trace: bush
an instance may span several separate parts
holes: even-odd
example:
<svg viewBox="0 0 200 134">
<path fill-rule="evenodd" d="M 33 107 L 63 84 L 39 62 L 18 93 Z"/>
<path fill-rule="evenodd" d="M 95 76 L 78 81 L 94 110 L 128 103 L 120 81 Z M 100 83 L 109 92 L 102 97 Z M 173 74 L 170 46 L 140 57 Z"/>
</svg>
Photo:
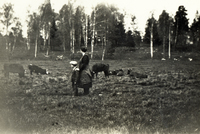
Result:
<svg viewBox="0 0 200 134">
<path fill-rule="evenodd" d="M 180 52 L 191 52 L 193 48 L 193 46 L 189 45 L 179 45 L 181 46 L 176 46 L 176 50 Z"/>
</svg>

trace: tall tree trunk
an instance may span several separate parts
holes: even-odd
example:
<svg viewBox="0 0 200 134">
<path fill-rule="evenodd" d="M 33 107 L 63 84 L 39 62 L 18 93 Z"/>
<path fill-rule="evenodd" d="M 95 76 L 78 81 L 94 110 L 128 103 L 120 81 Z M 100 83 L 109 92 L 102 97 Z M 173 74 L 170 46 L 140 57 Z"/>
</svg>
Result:
<svg viewBox="0 0 200 134">
<path fill-rule="evenodd" d="M 71 17 L 70 20 L 69 20 L 71 28 L 70 29 L 70 46 L 72 54 L 74 55 L 74 51 L 73 40 L 73 31 L 74 33 L 73 29 L 74 31 L 73 27 L 73 23 Z"/>
<path fill-rule="evenodd" d="M 85 30 L 84 31 L 82 24 L 80 30 L 78 30 L 78 35 L 79 33 L 78 39 L 78 43 L 77 41 L 78 45 L 76 46 L 80 48 L 82 44 L 81 45 L 82 40 L 81 42 L 83 36 L 84 40 L 85 40 L 84 32 Z M 85 42 L 84 43 L 85 45 Z"/>
<path fill-rule="evenodd" d="M 86 26 L 85 30 L 86 28 L 85 39 L 85 45 L 87 48 L 87 35 L 88 37 L 87 32 L 87 14 L 86 17 Z"/>
<path fill-rule="evenodd" d="M 177 23 L 176 30 L 175 37 L 174 50 L 176 49 L 178 37 L 178 21 L 177 19 Z"/>
<path fill-rule="evenodd" d="M 27 50 L 30 50 L 30 36 L 28 36 L 27 41 Z"/>
<path fill-rule="evenodd" d="M 49 33 L 48 42 L 46 55 L 48 56 L 49 55 L 50 43 L 50 22 L 49 24 Z"/>
<path fill-rule="evenodd" d="M 151 29 L 150 42 L 150 48 L 151 58 L 153 58 L 153 23 L 152 21 Z"/>
<path fill-rule="evenodd" d="M 72 42 L 73 38 L 73 31 L 71 27 L 70 32 L 70 46 L 71 56 L 72 60 L 74 60 L 74 56 L 73 45 L 73 40 Z"/>
<path fill-rule="evenodd" d="M 9 37 L 6 37 L 6 50 L 8 50 L 8 39 L 7 38 Z"/>
<path fill-rule="evenodd" d="M 44 39 L 44 48 L 46 48 L 46 36 Z"/>
<path fill-rule="evenodd" d="M 48 46 L 46 42 L 47 42 L 47 34 L 45 30 L 43 28 L 44 36 L 44 50 L 47 49 L 47 45 Z M 44 26 L 44 28 L 45 28 L 45 27 Z"/>
<path fill-rule="evenodd" d="M 105 42 L 103 47 L 102 60 L 103 62 L 105 55 L 105 54 L 107 42 L 106 39 L 107 41 L 107 24 L 106 26 L 105 39 L 105 41 L 103 42 Z M 107 23 L 107 18 L 106 20 L 106 25 Z"/>
<path fill-rule="evenodd" d="M 72 49 L 74 54 L 75 50 L 75 31 L 74 24 L 74 20 L 72 20 L 72 44 L 73 48 Z"/>
<path fill-rule="evenodd" d="M 165 58 L 165 48 L 166 36 L 165 38 L 166 34 L 166 32 L 165 25 L 166 27 L 165 18 L 164 21 L 164 30 L 163 34 L 164 32 L 163 39 L 163 58 Z"/>
<path fill-rule="evenodd" d="M 62 44 L 64 53 L 65 53 L 66 49 L 65 45 L 66 43 L 65 31 L 63 27 L 63 24 L 61 28 L 62 28 L 61 32 L 62 30 L 63 40 Z M 65 21 L 61 20 L 61 23 L 64 24 L 64 22 Z"/>
<path fill-rule="evenodd" d="M 83 31 L 82 29 L 79 35 L 79 41 L 78 44 L 79 42 L 79 47 L 81 47 L 81 39 L 83 36 Z"/>
<path fill-rule="evenodd" d="M 6 26 L 6 50 L 8 50 L 8 26 Z"/>
<path fill-rule="evenodd" d="M 43 30 L 44 34 L 43 32 L 44 36 L 44 48 L 46 48 L 46 37 L 47 35 L 44 29 Z"/>
<path fill-rule="evenodd" d="M 106 46 L 106 36 L 105 34 L 105 39 L 103 47 L 102 60 L 103 61 L 105 56 Z"/>
<path fill-rule="evenodd" d="M 170 28 L 170 24 L 169 27 L 169 47 L 168 45 L 169 49 L 168 47 L 168 54 L 170 60 L 171 57 L 171 41 Z"/>
<path fill-rule="evenodd" d="M 37 37 L 36 35 L 35 46 L 35 59 L 37 56 Z"/>
<path fill-rule="evenodd" d="M 15 48 L 16 42 L 16 37 L 14 37 L 14 42 L 12 50 L 12 54 L 13 53 Z"/>
<path fill-rule="evenodd" d="M 96 9 L 94 7 L 94 15 L 93 28 L 93 32 L 91 44 L 91 60 L 93 58 L 93 54 L 94 44 L 94 39 L 95 29 L 95 25 L 96 21 L 95 23 L 96 19 Z"/>
<path fill-rule="evenodd" d="M 48 40 L 47 51 L 46 52 L 46 56 L 50 55 L 49 54 L 49 46 L 50 40 Z"/>
<path fill-rule="evenodd" d="M 63 38 L 64 36 L 63 41 L 63 49 L 65 53 L 66 50 L 65 45 L 66 43 L 64 35 Z"/>
<path fill-rule="evenodd" d="M 12 46 L 11 41 L 8 45 L 8 49 L 9 59 L 9 61 L 12 55 Z"/>
<path fill-rule="evenodd" d="M 101 38 L 102 36 L 102 48 L 103 46 L 103 42 L 104 38 L 102 34 Z"/>
<path fill-rule="evenodd" d="M 75 44 L 74 46 L 75 38 L 75 31 L 73 26 L 72 35 L 72 51 L 74 55 L 75 49 Z"/>
<path fill-rule="evenodd" d="M 166 41 L 165 40 L 166 38 L 165 38 L 165 35 L 163 36 L 163 58 L 165 58 L 165 43 Z M 164 33 L 165 34 L 165 33 Z"/>
<path fill-rule="evenodd" d="M 94 28 L 93 29 L 92 41 L 91 41 L 91 60 L 93 58 L 93 49 L 94 49 Z M 94 26 L 93 26 L 94 27 Z"/>
<path fill-rule="evenodd" d="M 70 48 L 72 53 L 73 53 L 73 49 L 72 40 L 72 29 L 70 29 Z"/>
</svg>

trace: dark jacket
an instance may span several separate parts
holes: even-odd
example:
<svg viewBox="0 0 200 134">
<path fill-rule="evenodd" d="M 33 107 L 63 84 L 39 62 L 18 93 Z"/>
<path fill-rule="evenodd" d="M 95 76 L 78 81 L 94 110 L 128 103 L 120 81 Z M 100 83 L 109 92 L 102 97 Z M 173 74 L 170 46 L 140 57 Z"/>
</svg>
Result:
<svg viewBox="0 0 200 134">
<path fill-rule="evenodd" d="M 89 64 L 89 56 L 87 55 L 86 55 L 82 56 L 82 58 L 80 59 L 79 66 L 80 72 L 83 70 L 85 70 Z"/>
<path fill-rule="evenodd" d="M 74 67 L 72 71 L 71 82 L 76 83 L 77 83 L 79 75 L 79 69 L 76 67 Z"/>
<path fill-rule="evenodd" d="M 91 72 L 89 68 L 89 57 L 88 55 L 84 55 L 80 60 L 79 65 L 79 76 L 78 81 L 77 81 L 79 86 L 82 87 L 84 87 L 84 85 L 89 85 L 90 88 L 92 85 L 92 77 Z"/>
</svg>

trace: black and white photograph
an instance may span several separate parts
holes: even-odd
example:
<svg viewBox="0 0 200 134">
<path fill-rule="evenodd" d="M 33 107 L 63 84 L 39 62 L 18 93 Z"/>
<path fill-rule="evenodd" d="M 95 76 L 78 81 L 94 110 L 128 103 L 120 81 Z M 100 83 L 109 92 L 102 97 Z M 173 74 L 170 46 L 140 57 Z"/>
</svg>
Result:
<svg viewBox="0 0 200 134">
<path fill-rule="evenodd" d="M 200 0 L 194 0 L 0 0 L 0 134 L 184 134 L 200 134 Z"/>
</svg>

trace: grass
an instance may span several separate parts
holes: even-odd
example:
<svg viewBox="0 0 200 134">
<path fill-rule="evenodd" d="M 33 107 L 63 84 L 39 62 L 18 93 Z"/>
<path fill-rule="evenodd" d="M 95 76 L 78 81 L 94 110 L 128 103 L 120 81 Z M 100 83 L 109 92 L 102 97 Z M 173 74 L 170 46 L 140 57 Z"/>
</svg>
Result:
<svg viewBox="0 0 200 134">
<path fill-rule="evenodd" d="M 121 60 L 110 60 L 106 59 L 103 63 L 109 63 L 111 70 L 122 68 L 124 70 L 131 68 L 136 72 L 148 75 L 147 79 L 140 79 L 127 76 L 111 76 L 105 79 L 102 73 L 99 74 L 99 78 L 93 80 L 93 86 L 91 90 L 90 95 L 86 96 L 82 95 L 84 90 L 79 89 L 79 97 L 72 97 L 72 92 L 70 80 L 70 66 L 69 64 L 70 58 L 67 58 L 62 61 L 36 59 L 32 60 L 12 60 L 9 62 L 16 62 L 22 64 L 26 70 L 27 65 L 31 63 L 50 69 L 51 74 L 47 76 L 34 75 L 31 78 L 29 72 L 26 74 L 26 78 L 20 80 L 26 84 L 19 85 L 19 78 L 13 73 L 8 81 L 1 72 L 0 77 L 0 128 L 2 134 L 14 134 L 18 133 L 27 134 L 68 134 L 81 133 L 88 134 L 92 133 L 107 134 L 136 134 L 191 133 L 199 133 L 200 116 L 199 112 L 200 94 L 199 88 L 200 76 L 198 56 L 192 55 L 195 60 L 191 62 L 185 58 L 179 61 L 175 61 L 171 60 L 161 61 L 159 56 L 153 60 L 149 59 L 144 59 L 147 55 L 140 52 L 131 52 L 123 55 L 125 59 Z M 67 79 L 49 82 L 45 79 L 48 77 L 64 77 Z M 97 62 L 103 62 L 99 60 L 94 59 L 89 62 L 91 66 Z M 1 61 L 0 68 L 6 61 Z M 189 55 L 182 53 L 183 58 Z"/>
</svg>

